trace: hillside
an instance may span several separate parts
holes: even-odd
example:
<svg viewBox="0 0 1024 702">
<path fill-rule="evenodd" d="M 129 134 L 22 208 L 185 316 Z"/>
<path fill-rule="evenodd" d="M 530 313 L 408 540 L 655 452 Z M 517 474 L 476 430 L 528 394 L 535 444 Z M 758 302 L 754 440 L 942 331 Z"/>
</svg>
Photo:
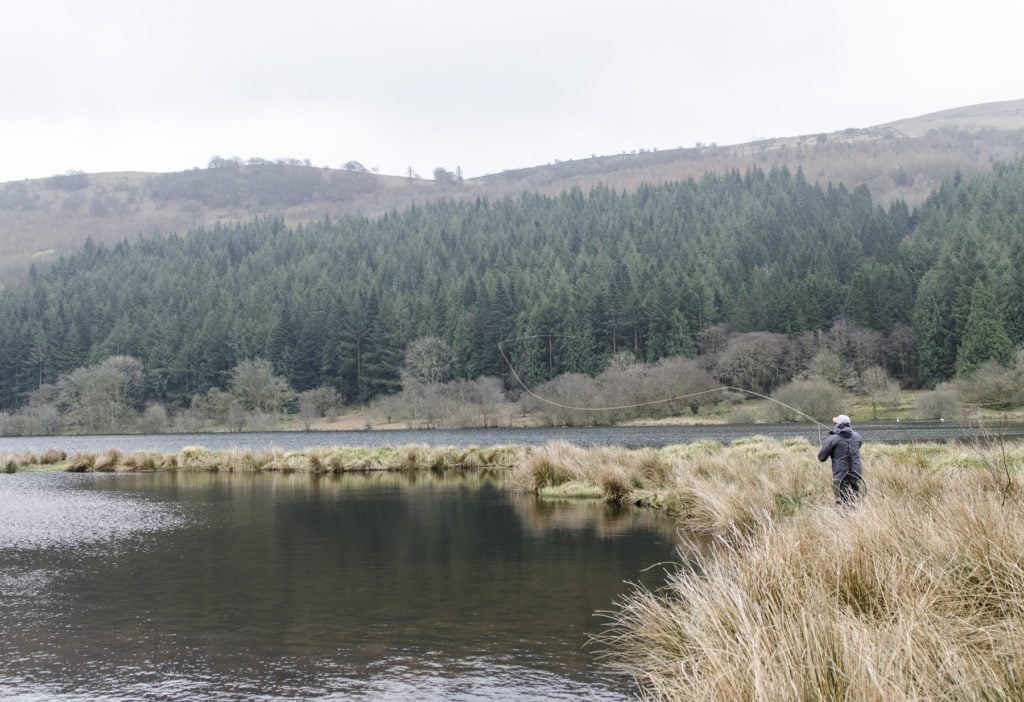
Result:
<svg viewBox="0 0 1024 702">
<path fill-rule="evenodd" d="M 838 381 L 877 367 L 906 386 L 927 386 L 971 372 L 992 358 L 1007 364 L 1024 340 L 1024 215 L 1019 203 L 1024 186 L 1024 157 L 975 179 L 945 183 L 912 217 L 903 203 L 878 208 L 866 188 L 822 187 L 784 169 L 737 171 L 624 192 L 602 186 L 553 196 L 527 194 L 490 201 L 431 203 L 379 218 L 352 216 L 288 228 L 278 218 L 215 227 L 189 236 L 147 237 L 134 244 L 89 245 L 0 295 L 0 408 L 20 406 L 69 373 L 111 356 L 131 355 L 146 369 L 146 399 L 188 407 L 195 396 L 223 386 L 234 367 L 247 359 L 264 358 L 298 391 L 327 387 L 350 403 L 366 401 L 399 388 L 406 350 L 431 338 L 452 378 L 502 377 L 507 370 L 497 342 L 519 339 L 509 353 L 530 385 L 565 377 L 566 392 L 613 363 L 698 356 L 719 382 L 765 392 L 813 368 Z"/>
<path fill-rule="evenodd" d="M 1024 152 L 1024 99 L 959 108 L 867 128 L 767 140 L 729 146 L 713 145 L 605 156 L 562 162 L 447 183 L 376 174 L 357 168 L 352 170 L 317 168 L 298 161 L 274 162 L 257 159 L 244 163 L 220 160 L 217 167 L 164 174 L 136 173 L 75 174 L 0 184 L 0 286 L 22 277 L 32 262 L 45 262 L 78 249 L 88 237 L 99 243 L 110 243 L 152 232 L 173 233 L 218 223 L 246 221 L 261 215 L 279 216 L 289 225 L 358 212 L 372 216 L 413 204 L 442 199 L 495 199 L 524 190 L 556 195 L 577 186 L 585 191 L 598 184 L 634 191 L 641 183 L 656 184 L 748 167 L 802 169 L 810 183 L 866 185 L 877 203 L 886 204 L 901 198 L 914 207 L 955 171 L 969 178 L 991 171 L 992 164 Z"/>
</svg>

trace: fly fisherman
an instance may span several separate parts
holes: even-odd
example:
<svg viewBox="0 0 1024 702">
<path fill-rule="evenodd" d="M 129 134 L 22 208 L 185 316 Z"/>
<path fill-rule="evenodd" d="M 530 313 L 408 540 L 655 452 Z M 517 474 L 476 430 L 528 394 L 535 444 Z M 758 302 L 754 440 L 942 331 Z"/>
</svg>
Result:
<svg viewBox="0 0 1024 702">
<path fill-rule="evenodd" d="M 832 457 L 833 488 L 837 504 L 846 504 L 856 501 L 860 496 L 863 483 L 860 450 L 863 442 L 860 435 L 852 430 L 849 416 L 841 414 L 833 418 L 834 429 L 830 431 L 828 437 L 818 452 L 818 461 L 823 462 Z"/>
</svg>

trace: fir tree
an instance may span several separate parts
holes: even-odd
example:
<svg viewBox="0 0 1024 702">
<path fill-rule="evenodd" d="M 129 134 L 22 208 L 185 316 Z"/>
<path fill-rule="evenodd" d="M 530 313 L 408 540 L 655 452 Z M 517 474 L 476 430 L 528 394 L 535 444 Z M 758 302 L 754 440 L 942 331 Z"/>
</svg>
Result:
<svg viewBox="0 0 1024 702">
<path fill-rule="evenodd" d="M 958 349 L 956 363 L 957 375 L 969 375 L 987 360 L 994 360 L 1004 365 L 1009 363 L 1012 357 L 1013 345 L 1006 331 L 1001 311 L 987 284 L 980 281 L 972 288 L 970 310 L 966 322 L 961 343 Z"/>
</svg>

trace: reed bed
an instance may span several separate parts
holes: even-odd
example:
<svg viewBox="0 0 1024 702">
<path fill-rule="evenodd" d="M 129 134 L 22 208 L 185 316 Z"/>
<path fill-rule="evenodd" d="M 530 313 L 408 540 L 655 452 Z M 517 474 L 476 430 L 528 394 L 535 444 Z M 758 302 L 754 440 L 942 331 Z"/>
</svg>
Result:
<svg viewBox="0 0 1024 702">
<path fill-rule="evenodd" d="M 687 531 L 717 535 L 733 529 L 749 530 L 766 517 L 791 515 L 803 505 L 829 497 L 829 469 L 816 462 L 814 448 L 804 440 L 781 442 L 754 436 L 726 447 L 716 442 L 701 442 L 658 449 L 585 448 L 558 442 L 529 450 L 515 475 L 518 486 L 548 495 L 596 492 L 609 502 L 638 504 L 663 509 Z"/>
<path fill-rule="evenodd" d="M 8 454 L 0 455 L 0 473 L 14 473 L 23 468 L 41 466 L 48 466 L 57 464 L 66 460 L 67 456 L 65 452 L 52 448 L 42 453 L 28 452 L 17 454 Z"/>
<path fill-rule="evenodd" d="M 200 446 L 188 446 L 175 453 L 137 452 L 126 455 L 115 449 L 100 453 L 75 454 L 70 460 L 65 470 L 72 472 L 196 471 L 205 472 L 269 472 L 325 474 L 331 473 L 409 470 L 460 470 L 497 467 L 510 467 L 520 463 L 524 448 L 509 446 L 486 448 L 431 447 L 423 445 L 411 445 L 398 448 L 333 447 L 287 452 L 278 449 L 256 450 L 229 450 L 213 451 Z"/>
</svg>

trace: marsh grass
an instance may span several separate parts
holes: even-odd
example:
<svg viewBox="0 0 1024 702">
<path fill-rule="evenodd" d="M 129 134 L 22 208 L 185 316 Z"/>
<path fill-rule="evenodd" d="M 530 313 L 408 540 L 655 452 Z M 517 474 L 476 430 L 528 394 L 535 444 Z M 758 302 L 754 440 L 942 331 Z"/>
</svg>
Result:
<svg viewBox="0 0 1024 702">
<path fill-rule="evenodd" d="M 23 468 L 43 466 L 51 466 L 63 462 L 68 458 L 66 452 L 52 448 L 40 454 L 31 451 L 18 454 L 8 454 L 0 455 L 0 473 L 14 473 Z"/>
<path fill-rule="evenodd" d="M 38 463 L 41 465 L 53 465 L 65 461 L 67 458 L 67 454 L 65 451 L 53 448 L 50 448 L 42 454 L 38 456 Z"/>
<path fill-rule="evenodd" d="M 270 472 L 323 474 L 407 470 L 427 470 L 442 471 L 510 467 L 521 462 L 524 449 L 512 446 L 483 449 L 478 448 L 434 447 L 414 445 L 397 448 L 335 447 L 286 452 L 277 449 L 212 451 L 201 446 L 188 446 L 175 453 L 136 452 L 126 456 L 115 449 L 100 453 L 75 454 L 66 469 L 71 472 L 130 472 L 153 471 L 242 472 Z"/>
<path fill-rule="evenodd" d="M 724 450 L 735 462 L 708 476 L 706 463 L 694 471 L 683 454 L 677 459 L 675 495 L 679 523 L 698 526 L 715 536 L 712 548 L 694 553 L 691 567 L 677 571 L 661 592 L 636 590 L 621 601 L 602 640 L 611 663 L 635 677 L 643 698 L 665 700 L 920 700 L 1024 699 L 1024 504 L 1017 489 L 1022 464 L 1020 446 L 949 445 L 883 446 L 865 449 L 865 466 L 873 490 L 858 507 L 842 509 L 832 506 L 827 473 L 801 455 L 813 447 L 779 444 L 771 451 L 753 440 Z M 998 459 L 1003 473 L 994 481 L 988 466 Z M 763 458 L 768 462 L 741 470 L 742 461 Z"/>
</svg>

